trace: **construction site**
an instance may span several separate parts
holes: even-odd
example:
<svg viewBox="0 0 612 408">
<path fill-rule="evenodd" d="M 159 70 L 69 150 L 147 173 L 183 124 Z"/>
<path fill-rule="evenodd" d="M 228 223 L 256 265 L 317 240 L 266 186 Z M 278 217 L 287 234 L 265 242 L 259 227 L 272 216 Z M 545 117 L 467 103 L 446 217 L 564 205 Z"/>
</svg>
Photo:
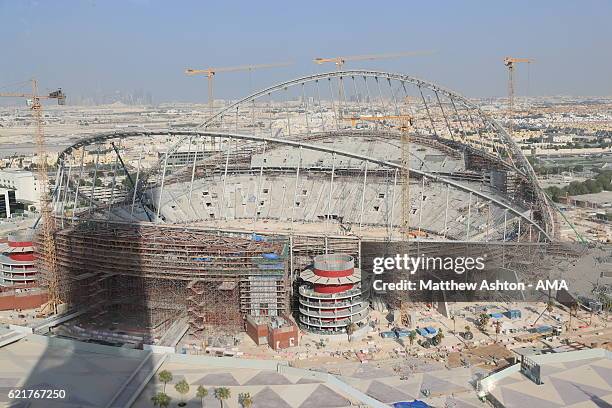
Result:
<svg viewBox="0 0 612 408">
<path fill-rule="evenodd" d="M 519 371 L 536 384 L 543 378 L 529 370 L 539 365 L 570 363 L 561 370 L 574 370 L 573 362 L 584 360 L 599 371 L 609 367 L 608 290 L 612 276 L 610 248 L 587 245 L 540 186 L 533 167 L 507 130 L 475 102 L 434 83 L 403 74 L 366 70 L 344 70 L 346 62 L 401 56 L 406 54 L 314 59 L 315 64 L 335 64 L 337 71 L 300 77 L 216 106 L 212 85 L 217 74 L 285 66 L 278 64 L 185 70 L 187 76 L 202 75 L 208 82 L 208 113 L 203 123 L 160 128 L 131 126 L 88 133 L 61 150 L 53 166 L 47 160 L 41 99 L 66 100 L 62 89 L 40 96 L 34 80 L 31 93 L 0 95 L 30 99 L 36 126 L 39 183 L 50 187 L 40 190 L 40 213 L 35 236 L 10 236 L 3 254 L 3 284 L 15 290 L 4 302 L 21 302 L 26 310 L 1 310 L 0 344 L 13 374 L 34 383 L 45 377 L 47 349 L 72 350 L 53 374 L 75 384 L 73 364 L 94 364 L 116 376 L 122 369 L 100 356 L 111 356 L 126 368 L 111 397 L 91 390 L 77 397 L 79 405 L 90 393 L 108 406 L 147 406 L 159 393 L 155 375 L 165 366 L 196 385 L 219 386 L 256 393 L 257 406 L 377 406 L 422 398 L 435 406 L 478 406 L 486 399 L 497 404 L 528 398 L 494 391 L 498 377 L 513 377 Z M 419 281 L 446 283 L 503 282 L 523 289 L 397 290 L 417 272 Z M 413 271 L 394 266 L 377 273 L 378 261 L 402 256 L 423 259 L 448 259 L 462 269 L 423 265 Z M 515 63 L 533 63 L 532 59 L 507 57 L 509 112 L 513 110 Z M 39 354 L 33 368 L 14 362 L 32 351 Z M 524 283 L 563 281 L 561 286 L 525 288 Z M 481 259 L 482 268 L 465 270 L 467 259 Z M 582 402 L 586 397 L 571 394 L 557 400 Z M 544 375 L 552 393 L 558 379 Z M 575 242 L 561 241 L 573 229 Z M 609 385 L 592 393 L 609 393 Z M 210 373 L 195 379 L 195 371 Z"/>
<path fill-rule="evenodd" d="M 215 110 L 207 121 L 191 130 L 122 130 L 85 137 L 60 153 L 49 206 L 48 231 L 38 235 L 40 267 L 50 291 L 50 305 L 65 311 L 78 311 L 80 317 L 62 328 L 62 335 L 120 343 L 128 336 L 134 343 L 159 344 L 186 334 L 199 339 L 216 332 L 233 333 L 244 331 L 249 317 L 261 325 L 276 318 L 294 320 L 304 330 L 325 333 L 326 326 L 343 335 L 368 324 L 367 309 L 396 310 L 411 301 L 380 293 L 370 293 L 367 274 L 321 272 L 315 257 L 323 255 L 351 259 L 354 270 L 369 271 L 374 254 L 402 252 L 457 255 L 480 252 L 489 254 L 490 266 L 483 274 L 518 279 L 549 276 L 555 256 L 570 254 L 555 241 L 558 225 L 556 213 L 538 185 L 531 167 L 506 130 L 466 98 L 434 84 L 405 75 L 373 71 L 338 71 L 280 83 Z M 347 286 L 357 284 L 365 292 L 327 305 L 321 295 L 320 273 L 337 280 L 338 293 L 355 291 Z"/>
</svg>

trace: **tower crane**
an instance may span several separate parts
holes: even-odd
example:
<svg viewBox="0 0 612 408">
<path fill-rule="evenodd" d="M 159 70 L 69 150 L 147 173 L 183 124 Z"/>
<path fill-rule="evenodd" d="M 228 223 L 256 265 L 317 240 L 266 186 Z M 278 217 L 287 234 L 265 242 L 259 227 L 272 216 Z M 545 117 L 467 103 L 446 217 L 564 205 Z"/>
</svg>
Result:
<svg viewBox="0 0 612 408">
<path fill-rule="evenodd" d="M 399 119 L 401 132 L 400 141 L 402 168 L 400 176 L 402 181 L 402 209 L 400 225 L 401 232 L 407 237 L 425 236 L 422 231 L 411 231 L 409 219 L 411 210 L 410 205 L 409 167 L 410 143 L 409 131 L 412 125 L 412 118 L 408 115 L 391 115 L 393 116 L 348 118 L 354 126 L 357 120 L 364 120 L 373 121 L 391 119 Z M 418 51 L 416 52 L 410 52 L 368 55 L 327 58 L 315 58 L 314 63 L 318 64 L 331 63 L 335 63 L 338 71 L 341 71 L 345 63 L 349 61 L 358 61 L 388 59 L 413 56 L 426 55 L 430 55 L 434 51 Z M 339 98 L 342 99 L 342 87 L 339 87 Z"/>
<path fill-rule="evenodd" d="M 505 66 L 508 68 L 508 104 L 509 112 L 513 112 L 514 100 L 514 74 L 515 64 L 520 63 L 531 63 L 536 61 L 531 58 L 525 58 L 505 57 L 503 61 Z"/>
<path fill-rule="evenodd" d="M 409 133 L 413 128 L 413 116 L 406 114 L 399 114 L 397 115 L 369 116 L 362 116 L 346 117 L 341 119 L 351 122 L 351 126 L 355 128 L 359 121 L 376 122 L 395 122 L 400 132 L 401 161 L 402 167 L 400 172 L 401 188 L 401 207 L 400 230 L 403 235 L 409 238 L 427 237 L 427 233 L 420 230 L 414 230 L 410 229 L 410 214 L 411 210 L 410 197 L 410 175 L 409 171 L 410 161 L 410 144 L 411 142 Z"/>
<path fill-rule="evenodd" d="M 228 72 L 247 71 L 251 72 L 260 69 L 280 67 L 288 66 L 292 65 L 292 62 L 285 62 L 283 63 L 263 64 L 216 68 L 200 69 L 196 69 L 188 68 L 185 70 L 185 74 L 190 75 L 205 75 L 208 79 L 208 98 L 210 113 L 212 117 L 214 105 L 213 84 L 213 80 L 216 74 L 222 72 Z"/>
<path fill-rule="evenodd" d="M 403 52 L 397 53 L 377 54 L 353 56 L 325 58 L 318 57 L 313 60 L 314 63 L 320 65 L 326 63 L 335 63 L 337 71 L 341 71 L 345 63 L 351 61 L 363 61 L 372 60 L 389 59 L 413 56 L 425 55 L 429 55 L 433 53 L 433 51 L 418 51 L 414 52 Z M 343 94 L 343 85 L 340 85 L 338 91 L 339 100 L 344 99 Z M 340 76 L 340 84 L 344 80 Z M 342 117 L 342 112 L 340 111 L 338 116 Z"/>
<path fill-rule="evenodd" d="M 41 222 L 39 240 L 39 274 L 45 277 L 48 288 L 48 301 L 43 309 L 57 314 L 57 308 L 62 301 L 59 289 L 59 284 L 54 237 L 54 221 L 51 212 L 49 191 L 48 187 L 47 158 L 43 126 L 43 120 L 41 99 L 56 99 L 59 105 L 64 105 L 66 97 L 61 88 L 46 95 L 38 95 L 38 82 L 31 79 L 32 93 L 0 93 L 0 97 L 25 98 L 32 111 L 36 127 L 36 132 L 35 136 L 38 156 L 38 163 L 37 168 L 41 209 Z"/>
<path fill-rule="evenodd" d="M 338 71 L 341 71 L 345 63 L 351 61 L 361 61 L 372 60 L 389 59 L 413 56 L 428 55 L 432 54 L 432 51 L 419 51 L 415 52 L 390 53 L 386 54 L 366 55 L 355 56 L 341 57 L 324 58 L 318 57 L 313 60 L 314 64 L 335 63 Z"/>
</svg>

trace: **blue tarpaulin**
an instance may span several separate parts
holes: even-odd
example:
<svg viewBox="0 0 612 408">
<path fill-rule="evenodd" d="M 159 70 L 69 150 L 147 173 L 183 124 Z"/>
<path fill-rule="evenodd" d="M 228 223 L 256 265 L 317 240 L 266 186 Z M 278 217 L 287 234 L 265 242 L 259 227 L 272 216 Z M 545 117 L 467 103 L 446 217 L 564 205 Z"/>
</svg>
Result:
<svg viewBox="0 0 612 408">
<path fill-rule="evenodd" d="M 491 313 L 490 316 L 492 318 L 499 319 L 503 318 L 503 314 L 501 313 Z"/>
<path fill-rule="evenodd" d="M 434 328 L 430 326 L 429 326 L 425 328 L 427 330 L 428 334 L 435 334 L 437 333 L 437 329 Z"/>
<path fill-rule="evenodd" d="M 424 402 L 419 400 L 415 400 L 412 402 L 398 402 L 391 405 L 395 408 L 429 408 L 430 406 Z"/>
<path fill-rule="evenodd" d="M 266 253 L 262 255 L 263 258 L 269 260 L 275 260 L 279 259 L 279 255 L 278 255 L 274 253 Z"/>
<path fill-rule="evenodd" d="M 517 309 L 513 309 L 515 310 L 510 310 L 505 313 L 506 316 L 510 319 L 516 319 L 521 317 L 521 311 Z"/>
<path fill-rule="evenodd" d="M 398 329 L 394 330 L 398 338 L 405 337 L 409 336 L 411 332 L 412 331 L 408 330 L 407 330 Z"/>
<path fill-rule="evenodd" d="M 380 334 L 382 338 L 394 338 L 396 337 L 396 333 L 392 331 L 388 331 L 384 332 L 381 332 Z"/>
<path fill-rule="evenodd" d="M 534 329 L 538 333 L 545 333 L 551 331 L 553 331 L 552 330 L 551 326 L 546 325 L 540 326 Z"/>
</svg>

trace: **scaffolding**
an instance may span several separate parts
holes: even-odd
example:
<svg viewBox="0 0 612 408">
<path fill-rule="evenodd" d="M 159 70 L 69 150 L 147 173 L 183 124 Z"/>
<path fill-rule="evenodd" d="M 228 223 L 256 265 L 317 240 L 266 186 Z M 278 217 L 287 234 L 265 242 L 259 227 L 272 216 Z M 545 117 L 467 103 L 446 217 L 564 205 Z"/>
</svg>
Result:
<svg viewBox="0 0 612 408">
<path fill-rule="evenodd" d="M 64 298 L 69 300 L 71 306 L 88 309 L 87 319 L 102 324 L 118 324 L 130 331 L 144 332 L 149 338 L 158 338 L 178 320 L 186 316 L 192 332 L 199 334 L 209 327 L 223 328 L 229 331 L 241 330 L 248 315 L 279 315 L 288 311 L 288 261 L 288 246 L 286 240 L 240 234 L 206 231 L 194 228 L 91 220 L 70 226 L 56 233 L 58 263 L 63 279 L 62 289 Z"/>
</svg>

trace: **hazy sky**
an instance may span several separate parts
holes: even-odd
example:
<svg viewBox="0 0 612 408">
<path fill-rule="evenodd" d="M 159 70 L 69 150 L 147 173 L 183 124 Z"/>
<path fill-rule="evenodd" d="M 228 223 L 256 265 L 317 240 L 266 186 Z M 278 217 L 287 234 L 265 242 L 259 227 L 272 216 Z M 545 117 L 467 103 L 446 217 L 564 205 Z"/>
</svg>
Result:
<svg viewBox="0 0 612 408">
<path fill-rule="evenodd" d="M 505 55 L 534 57 L 538 61 L 529 68 L 529 95 L 612 95 L 612 0 L 462 1 L 275 1 L 170 1 L 124 0 L 54 1 L 0 0 L 0 87 L 36 76 L 44 88 L 63 87 L 70 96 L 142 89 L 152 92 L 155 101 L 206 101 L 206 80 L 202 77 L 187 77 L 182 73 L 185 67 L 218 67 L 294 60 L 294 66 L 253 72 L 253 88 L 259 88 L 304 74 L 335 69 L 332 64 L 323 67 L 312 64 L 312 58 L 406 51 L 435 50 L 435 55 L 347 64 L 346 68 L 371 68 L 411 74 L 431 80 L 470 97 L 506 95 L 506 72 L 501 60 Z M 235 98 L 249 93 L 248 73 L 229 73 L 216 76 L 215 97 Z M 527 94 L 527 67 L 519 66 L 517 95 Z"/>
</svg>

